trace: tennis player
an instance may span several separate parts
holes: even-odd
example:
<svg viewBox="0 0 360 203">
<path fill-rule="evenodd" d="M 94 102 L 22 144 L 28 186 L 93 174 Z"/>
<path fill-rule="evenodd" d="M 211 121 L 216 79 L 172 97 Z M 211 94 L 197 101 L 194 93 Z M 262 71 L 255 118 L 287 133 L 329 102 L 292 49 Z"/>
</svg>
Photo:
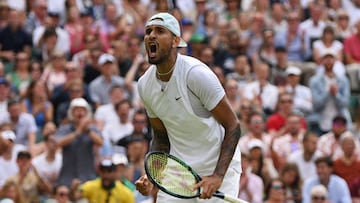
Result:
<svg viewBox="0 0 360 203">
<path fill-rule="evenodd" d="M 150 123 L 154 131 L 154 135 L 149 151 L 165 151 L 181 159 L 192 167 L 204 179 L 195 186 L 202 189 L 200 199 L 209 199 L 217 189 L 236 198 L 239 190 L 239 181 L 241 169 L 239 150 L 236 150 L 238 141 L 240 137 L 240 127 L 239 122 L 226 97 L 224 90 L 216 76 L 205 64 L 195 58 L 178 53 L 178 47 L 187 47 L 186 43 L 182 38 L 179 24 L 175 17 L 167 13 L 159 13 L 152 16 L 146 23 L 144 40 L 149 62 L 151 66 L 139 80 L 138 85 L 139 94 L 143 101 L 150 119 Z M 181 199 L 167 195 L 153 186 L 145 175 L 136 182 L 137 190 L 144 195 L 149 195 L 157 192 L 157 203 L 171 203 L 185 202 L 189 203 L 203 202 L 198 199 Z M 222 202 L 217 197 L 205 202 Z"/>
</svg>

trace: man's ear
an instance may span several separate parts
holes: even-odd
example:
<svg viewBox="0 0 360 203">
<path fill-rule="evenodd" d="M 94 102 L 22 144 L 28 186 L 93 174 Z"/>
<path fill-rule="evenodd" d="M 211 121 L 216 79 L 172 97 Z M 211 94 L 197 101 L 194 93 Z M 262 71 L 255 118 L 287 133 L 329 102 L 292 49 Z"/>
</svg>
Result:
<svg viewBox="0 0 360 203">
<path fill-rule="evenodd" d="M 172 48 L 177 48 L 180 42 L 180 37 L 176 36 L 175 36 L 172 44 Z"/>
</svg>

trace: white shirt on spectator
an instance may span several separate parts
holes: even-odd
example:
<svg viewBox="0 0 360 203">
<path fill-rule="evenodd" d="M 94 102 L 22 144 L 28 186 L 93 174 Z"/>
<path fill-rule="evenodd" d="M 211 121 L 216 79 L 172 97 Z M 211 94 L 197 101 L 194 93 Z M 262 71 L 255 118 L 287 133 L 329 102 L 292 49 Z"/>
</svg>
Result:
<svg viewBox="0 0 360 203">
<path fill-rule="evenodd" d="M 26 11 L 26 1 L 24 0 L 7 0 L 7 2 L 9 6 L 9 8 L 19 11 Z"/>
<path fill-rule="evenodd" d="M 18 153 L 27 149 L 24 145 L 16 144 L 14 144 L 11 157 L 12 156 L 10 160 L 5 160 L 1 155 L 0 158 L 0 188 L 2 187 L 5 182 L 8 178 L 17 174 L 18 172 L 18 166 L 16 162 L 17 156 Z"/>
<path fill-rule="evenodd" d="M 113 104 L 111 103 L 108 104 L 100 105 L 96 110 L 94 114 L 94 117 L 96 121 L 98 121 L 103 122 L 104 126 L 105 126 L 110 123 L 115 122 L 119 122 L 119 118 L 117 114 Z"/>
<path fill-rule="evenodd" d="M 318 151 L 317 150 L 309 161 L 304 160 L 304 152 L 303 150 L 299 150 L 292 153 L 288 156 L 288 162 L 290 162 L 295 163 L 298 167 L 301 179 L 304 180 L 310 177 L 317 175 L 316 170 L 315 160 L 319 157 L 320 157 L 321 153 Z"/>
<path fill-rule="evenodd" d="M 263 88 L 261 96 L 261 99 L 263 108 L 268 108 L 274 111 L 276 107 L 278 98 L 278 91 L 277 87 L 269 83 L 267 83 Z M 244 93 L 244 97 L 250 100 L 251 100 L 255 99 L 258 94 L 259 96 L 260 90 L 260 86 L 258 81 L 254 81 L 246 85 Z"/>
<path fill-rule="evenodd" d="M 292 135 L 291 135 L 287 133 L 287 134 L 281 136 L 277 138 L 273 138 L 275 139 L 273 142 L 273 149 L 280 157 L 284 157 L 286 158 L 292 153 L 303 149 L 302 138 L 303 140 L 303 133 L 299 133 L 296 138 L 292 137 Z"/>
<path fill-rule="evenodd" d="M 69 53 L 70 49 L 70 40 L 69 33 L 63 29 L 59 27 L 56 27 L 56 32 L 58 36 L 57 42 L 55 48 L 57 50 L 64 51 L 62 52 Z M 41 38 L 45 30 L 45 28 L 44 26 L 40 26 L 36 28 L 33 33 L 33 45 L 36 46 Z"/>
<path fill-rule="evenodd" d="M 293 88 L 289 85 L 288 84 L 285 88 L 286 92 L 292 93 L 293 94 L 294 104 L 294 109 L 299 110 L 304 113 L 308 113 L 312 112 L 313 108 L 312 97 L 311 91 L 309 87 L 301 85 L 296 85 L 295 88 Z"/>
<path fill-rule="evenodd" d="M 32 163 L 33 165 L 36 169 L 39 174 L 42 178 L 46 178 L 47 180 L 52 182 L 56 180 L 60 172 L 62 165 L 62 154 L 60 153 L 56 153 L 55 156 L 55 160 L 51 162 L 46 161 L 46 157 L 47 153 L 43 153 L 33 158 Z"/>
<path fill-rule="evenodd" d="M 130 122 L 124 123 L 116 122 L 112 122 L 104 126 L 102 133 L 104 140 L 109 140 L 111 143 L 113 147 L 112 148 L 113 153 L 117 152 L 120 153 L 124 153 L 125 155 L 125 148 L 120 146 L 116 146 L 115 144 L 122 138 L 126 136 L 131 134 L 133 132 L 134 128 L 133 124 Z"/>
<path fill-rule="evenodd" d="M 238 146 L 241 152 L 247 154 L 249 154 L 249 142 L 254 139 L 258 139 L 253 136 L 251 132 L 249 132 L 240 138 Z M 261 139 L 258 140 L 261 140 L 263 143 L 263 153 L 265 157 L 269 157 L 270 155 L 270 147 L 271 139 L 272 139 L 270 135 L 266 133 L 263 133 Z"/>
</svg>

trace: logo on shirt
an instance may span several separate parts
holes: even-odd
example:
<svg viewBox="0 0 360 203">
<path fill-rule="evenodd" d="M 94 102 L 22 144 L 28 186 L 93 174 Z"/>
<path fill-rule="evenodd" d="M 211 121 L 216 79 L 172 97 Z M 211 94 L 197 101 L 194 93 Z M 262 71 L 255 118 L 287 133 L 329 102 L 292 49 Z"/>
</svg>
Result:
<svg viewBox="0 0 360 203">
<path fill-rule="evenodd" d="M 177 97 L 175 97 L 175 99 L 177 102 L 180 98 L 181 100 L 181 96 Z"/>
</svg>

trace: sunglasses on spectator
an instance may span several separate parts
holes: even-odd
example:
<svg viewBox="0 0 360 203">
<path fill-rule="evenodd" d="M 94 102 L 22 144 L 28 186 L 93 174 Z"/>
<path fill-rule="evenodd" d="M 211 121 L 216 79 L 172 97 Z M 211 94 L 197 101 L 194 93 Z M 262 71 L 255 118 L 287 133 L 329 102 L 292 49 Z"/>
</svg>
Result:
<svg viewBox="0 0 360 203">
<path fill-rule="evenodd" d="M 134 123 L 141 124 L 145 123 L 147 121 L 143 120 L 134 120 Z"/>
<path fill-rule="evenodd" d="M 62 197 L 69 196 L 69 193 L 65 192 L 59 192 L 58 195 Z"/>
<path fill-rule="evenodd" d="M 272 187 L 272 189 L 277 190 L 284 189 L 285 188 L 284 185 L 280 184 L 273 184 Z"/>
<path fill-rule="evenodd" d="M 285 100 L 280 100 L 281 103 L 292 103 L 294 101 L 290 99 L 283 99 Z"/>
<path fill-rule="evenodd" d="M 317 202 L 317 200 L 322 201 L 326 200 L 326 197 L 324 196 L 312 196 L 312 200 L 316 200 Z"/>
<path fill-rule="evenodd" d="M 264 122 L 261 120 L 251 120 L 250 123 L 253 124 L 261 124 Z"/>
</svg>

